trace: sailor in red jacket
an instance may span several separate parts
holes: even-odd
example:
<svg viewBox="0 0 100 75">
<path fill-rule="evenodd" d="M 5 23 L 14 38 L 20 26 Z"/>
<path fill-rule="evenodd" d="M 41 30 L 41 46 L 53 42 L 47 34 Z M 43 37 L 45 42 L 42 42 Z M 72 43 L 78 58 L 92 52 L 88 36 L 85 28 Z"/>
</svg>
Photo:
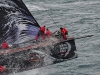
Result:
<svg viewBox="0 0 100 75">
<path fill-rule="evenodd" d="M 40 29 L 37 35 L 36 36 L 36 41 L 38 39 L 40 35 L 42 36 L 42 40 L 44 40 L 45 36 L 45 26 L 41 26 L 43 27 L 40 27 Z"/>
<path fill-rule="evenodd" d="M 0 66 L 0 72 L 6 72 L 7 71 L 6 68 L 1 65 Z"/>
<path fill-rule="evenodd" d="M 62 35 L 63 35 L 63 39 L 65 39 L 66 41 L 67 37 L 66 35 L 68 35 L 68 30 L 66 28 L 62 28 L 61 26 L 60 30 Z"/>
<path fill-rule="evenodd" d="M 47 33 L 45 33 L 48 38 L 51 36 L 52 33 L 47 27 L 46 32 Z"/>
<path fill-rule="evenodd" d="M 43 33 L 45 33 L 45 26 L 41 26 L 43 27 L 40 27 L 40 31 Z"/>
<path fill-rule="evenodd" d="M 1 46 L 3 48 L 1 49 L 5 49 L 9 48 L 9 47 L 6 41 L 4 41 Z"/>
</svg>

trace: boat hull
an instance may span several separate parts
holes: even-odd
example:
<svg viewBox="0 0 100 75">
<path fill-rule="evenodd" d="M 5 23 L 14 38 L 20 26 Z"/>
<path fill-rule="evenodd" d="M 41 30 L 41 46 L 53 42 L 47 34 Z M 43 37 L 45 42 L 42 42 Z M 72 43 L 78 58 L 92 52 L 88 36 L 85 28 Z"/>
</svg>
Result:
<svg viewBox="0 0 100 75">
<path fill-rule="evenodd" d="M 47 43 L 49 42 L 47 42 L 43 43 L 45 42 L 37 43 L 38 44 L 28 46 L 24 45 L 25 46 L 27 47 L 18 48 L 14 48 L 6 50 L 0 52 L 0 65 L 2 65 L 6 67 L 7 69 L 7 73 L 16 72 L 24 71 L 27 70 L 37 68 L 44 66 L 53 64 L 65 61 L 66 60 L 73 59 L 71 58 L 76 58 L 77 56 L 75 52 L 76 51 L 75 40 L 73 39 L 69 39 L 71 40 L 66 40 L 55 42 L 50 43 L 52 42 Z M 17 45 L 16 47 L 21 47 L 22 45 L 23 44 L 19 44 L 19 46 Z M 30 53 L 31 54 L 33 55 L 31 59 Z M 33 41 L 30 42 L 33 43 Z"/>
</svg>

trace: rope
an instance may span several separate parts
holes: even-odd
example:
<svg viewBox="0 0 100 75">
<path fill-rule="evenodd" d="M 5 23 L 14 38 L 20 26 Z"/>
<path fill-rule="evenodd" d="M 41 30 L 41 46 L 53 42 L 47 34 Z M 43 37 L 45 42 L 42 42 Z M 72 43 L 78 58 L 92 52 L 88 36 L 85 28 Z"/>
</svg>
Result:
<svg viewBox="0 0 100 75">
<path fill-rule="evenodd" d="M 82 47 L 84 44 L 85 43 L 93 37 L 89 37 L 88 39 L 84 41 L 84 43 L 79 46 L 79 49 L 82 49 Z"/>
</svg>

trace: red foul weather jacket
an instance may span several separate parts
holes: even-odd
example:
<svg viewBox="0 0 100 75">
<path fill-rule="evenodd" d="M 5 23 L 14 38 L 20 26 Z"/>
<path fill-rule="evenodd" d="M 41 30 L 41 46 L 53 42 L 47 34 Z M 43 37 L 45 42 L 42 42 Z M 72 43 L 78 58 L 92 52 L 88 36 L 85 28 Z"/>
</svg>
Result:
<svg viewBox="0 0 100 75">
<path fill-rule="evenodd" d="M 45 26 L 44 26 L 40 28 L 40 31 L 44 33 L 45 31 Z"/>
<path fill-rule="evenodd" d="M 52 33 L 50 30 L 47 30 L 46 32 L 46 36 L 50 37 Z"/>
<path fill-rule="evenodd" d="M 5 72 L 6 71 L 6 67 L 5 69 L 1 64 L 0 67 L 0 72 Z"/>
<path fill-rule="evenodd" d="M 68 33 L 68 30 L 65 28 L 64 27 L 61 31 L 62 34 L 64 34 Z"/>
<path fill-rule="evenodd" d="M 2 45 L 2 49 L 6 49 L 9 48 L 8 44 L 5 42 L 3 42 Z"/>
</svg>

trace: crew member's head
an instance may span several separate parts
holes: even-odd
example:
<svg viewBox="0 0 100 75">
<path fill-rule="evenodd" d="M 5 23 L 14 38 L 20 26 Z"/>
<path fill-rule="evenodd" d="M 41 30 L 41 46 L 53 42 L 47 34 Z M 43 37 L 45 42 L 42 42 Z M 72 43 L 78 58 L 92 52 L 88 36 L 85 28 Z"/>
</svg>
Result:
<svg viewBox="0 0 100 75">
<path fill-rule="evenodd" d="M 60 31 L 61 30 L 64 28 L 60 27 Z"/>
</svg>

